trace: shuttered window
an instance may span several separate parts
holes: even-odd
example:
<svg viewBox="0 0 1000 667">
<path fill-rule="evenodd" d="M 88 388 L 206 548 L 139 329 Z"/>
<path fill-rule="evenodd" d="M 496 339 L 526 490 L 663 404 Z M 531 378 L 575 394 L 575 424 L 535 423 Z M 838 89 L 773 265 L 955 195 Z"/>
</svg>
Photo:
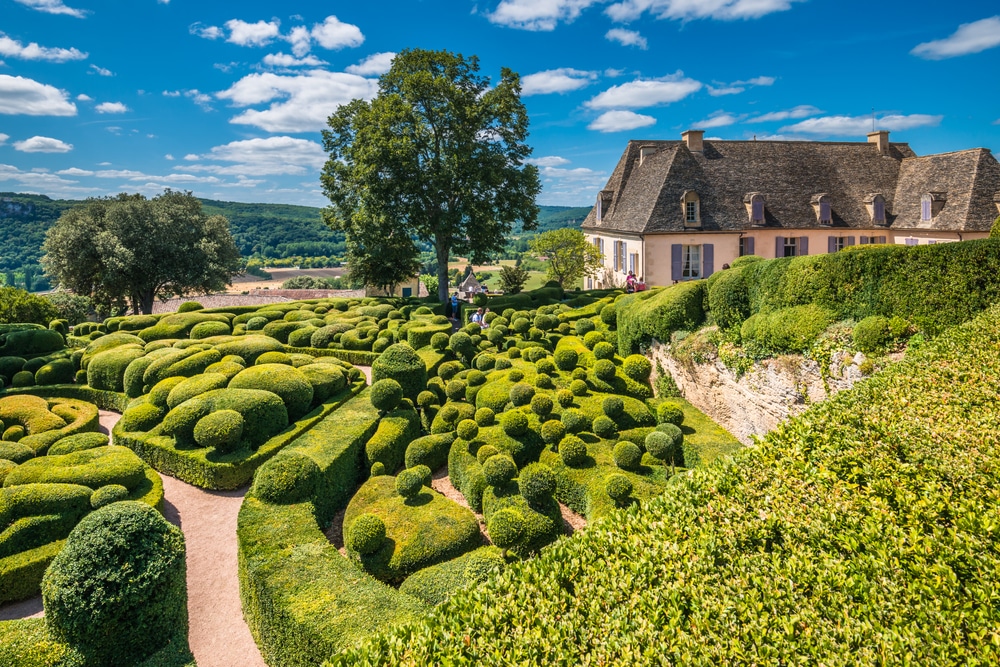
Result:
<svg viewBox="0 0 1000 667">
<path fill-rule="evenodd" d="M 885 214 L 885 201 L 880 197 L 876 197 L 873 203 L 873 221 L 878 224 L 884 223 L 886 219 Z"/>
<path fill-rule="evenodd" d="M 930 221 L 932 218 L 932 204 L 930 196 L 923 196 L 921 202 L 921 221 Z"/>
<path fill-rule="evenodd" d="M 821 224 L 832 224 L 832 220 L 831 207 L 829 202 L 823 201 L 820 204 L 820 220 L 819 220 Z"/>
<path fill-rule="evenodd" d="M 739 256 L 753 255 L 755 252 L 754 245 L 755 245 L 753 237 L 741 237 L 739 240 Z"/>
<path fill-rule="evenodd" d="M 751 209 L 751 222 L 755 224 L 764 223 L 764 202 L 763 197 L 756 195 L 752 198 Z"/>
</svg>

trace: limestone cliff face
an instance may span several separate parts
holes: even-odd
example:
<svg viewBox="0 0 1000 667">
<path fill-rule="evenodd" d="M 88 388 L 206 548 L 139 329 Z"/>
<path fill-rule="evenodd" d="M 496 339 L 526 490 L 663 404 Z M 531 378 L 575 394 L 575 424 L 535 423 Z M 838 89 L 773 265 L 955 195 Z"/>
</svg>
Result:
<svg viewBox="0 0 1000 667">
<path fill-rule="evenodd" d="M 830 368 L 830 375 L 824 382 L 819 365 L 816 361 L 797 355 L 780 357 L 757 363 L 741 378 L 716 359 L 700 364 L 679 361 L 670 354 L 670 346 L 655 342 L 647 353 L 656 370 L 657 362 L 671 374 L 684 397 L 745 444 L 751 444 L 753 436 L 763 436 L 785 419 L 804 411 L 809 404 L 821 401 L 865 378 L 858 367 L 864 360 L 864 355 L 845 352 L 834 353 Z"/>
</svg>

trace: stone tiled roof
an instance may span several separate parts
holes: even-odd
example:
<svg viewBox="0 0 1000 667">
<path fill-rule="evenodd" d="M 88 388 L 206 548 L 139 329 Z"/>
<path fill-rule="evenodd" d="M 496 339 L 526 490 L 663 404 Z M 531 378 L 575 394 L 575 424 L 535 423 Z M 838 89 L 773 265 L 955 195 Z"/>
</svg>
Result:
<svg viewBox="0 0 1000 667">
<path fill-rule="evenodd" d="M 887 223 L 894 228 L 910 228 L 920 217 L 920 196 L 928 192 L 946 192 L 947 204 L 932 222 L 933 228 L 945 230 L 986 230 L 995 217 L 994 193 L 1000 191 L 1000 166 L 986 148 L 919 159 L 906 143 L 891 143 L 883 156 L 873 142 L 845 142 L 705 141 L 703 152 L 691 152 L 683 141 L 630 141 L 604 189 L 611 200 L 606 202 L 600 224 L 593 210 L 582 225 L 592 233 L 602 229 L 633 234 L 685 231 L 681 199 L 686 191 L 695 191 L 700 198 L 701 231 L 737 231 L 750 228 L 745 197 L 755 191 L 765 196 L 765 228 L 790 229 L 829 228 L 818 223 L 813 201 L 818 194 L 826 194 L 831 207 L 833 228 L 871 228 L 873 224 L 865 204 L 881 193 L 886 203 Z"/>
</svg>

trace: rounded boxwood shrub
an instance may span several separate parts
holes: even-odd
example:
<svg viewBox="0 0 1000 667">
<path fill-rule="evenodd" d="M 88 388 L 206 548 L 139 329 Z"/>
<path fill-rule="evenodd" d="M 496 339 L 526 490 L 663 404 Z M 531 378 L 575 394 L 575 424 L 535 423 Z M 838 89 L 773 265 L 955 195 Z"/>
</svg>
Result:
<svg viewBox="0 0 1000 667">
<path fill-rule="evenodd" d="M 129 407 L 123 414 L 119 423 L 121 429 L 126 432 L 143 431 L 149 431 L 162 421 L 167 412 L 166 405 L 161 406 L 146 402 Z"/>
<path fill-rule="evenodd" d="M 605 415 L 601 415 L 594 418 L 592 425 L 593 432 L 599 437 L 603 439 L 611 440 L 616 438 L 618 433 L 617 428 L 614 421 Z"/>
<path fill-rule="evenodd" d="M 575 321 L 574 330 L 577 336 L 584 337 L 590 332 L 594 331 L 596 327 L 595 323 L 590 318 L 585 318 Z"/>
<path fill-rule="evenodd" d="M 457 354 L 467 359 L 472 357 L 475 352 L 475 345 L 470 335 L 463 331 L 458 331 L 451 335 L 449 342 L 450 349 Z"/>
<path fill-rule="evenodd" d="M 495 413 L 491 408 L 483 407 L 476 410 L 475 415 L 475 420 L 478 425 L 482 427 L 492 426 L 495 422 Z"/>
<path fill-rule="evenodd" d="M 527 433 L 529 426 L 528 418 L 524 413 L 518 410 L 511 410 L 502 414 L 501 419 L 501 425 L 505 433 L 512 437 L 518 437 Z"/>
<path fill-rule="evenodd" d="M 551 419 L 542 423 L 541 430 L 541 435 L 544 442 L 551 445 L 557 445 L 566 434 L 566 426 L 560 421 L 555 419 Z"/>
<path fill-rule="evenodd" d="M 624 410 L 624 403 L 620 396 L 607 396 L 602 402 L 602 410 L 604 414 L 613 420 L 620 416 Z"/>
<path fill-rule="evenodd" d="M 204 309 L 204 306 L 198 302 L 194 301 L 188 301 L 180 304 L 177 311 L 179 313 L 183 313 L 195 311 Z"/>
<path fill-rule="evenodd" d="M 449 343 L 449 335 L 443 332 L 433 333 L 430 340 L 430 344 L 433 349 L 439 352 L 444 351 L 447 347 Z"/>
<path fill-rule="evenodd" d="M 507 565 L 500 549 L 496 548 L 484 547 L 474 551 L 468 556 L 463 573 L 464 579 L 470 583 L 483 583 L 492 575 L 503 570 Z"/>
<path fill-rule="evenodd" d="M 724 330 L 739 328 L 751 313 L 749 289 L 744 273 L 734 262 L 731 270 L 719 272 L 713 276 L 713 281 L 708 290 L 707 300 L 708 306 L 714 317 L 717 325 Z"/>
<path fill-rule="evenodd" d="M 548 499 L 552 498 L 556 488 L 556 480 L 551 468 L 541 463 L 531 463 L 521 470 L 518 477 L 518 487 L 521 495 L 532 505 L 537 505 Z"/>
<path fill-rule="evenodd" d="M 6 428 L 3 432 L 1 439 L 5 442 L 19 442 L 26 434 L 24 427 L 16 424 Z"/>
<path fill-rule="evenodd" d="M 597 344 L 605 341 L 603 334 L 597 331 L 590 331 L 584 336 L 583 340 L 584 344 L 588 349 L 593 350 Z"/>
<path fill-rule="evenodd" d="M 535 388 L 525 383 L 516 383 L 510 388 L 509 396 L 511 403 L 515 406 L 521 406 L 528 405 L 531 401 L 535 394 Z"/>
<path fill-rule="evenodd" d="M 447 383 L 445 391 L 448 399 L 456 402 L 464 400 L 466 396 L 467 383 L 463 380 L 457 379 L 453 379 Z"/>
<path fill-rule="evenodd" d="M 616 465 L 623 470 L 632 471 L 637 470 L 641 464 L 642 452 L 637 445 L 628 441 L 621 441 L 613 448 L 613 457 Z"/>
<path fill-rule="evenodd" d="M 680 464 L 682 457 L 683 433 L 679 427 L 673 424 L 667 423 L 659 426 L 652 432 L 647 435 L 644 442 L 647 452 L 655 458 L 665 462 L 670 461 Z"/>
<path fill-rule="evenodd" d="M 482 353 L 477 356 L 475 361 L 477 369 L 483 372 L 485 372 L 493 369 L 496 363 L 496 358 L 493 354 L 487 353 Z"/>
<path fill-rule="evenodd" d="M 255 331 L 262 330 L 270 322 L 267 318 L 258 316 L 257 317 L 253 317 L 246 321 L 245 326 L 248 331 Z"/>
<path fill-rule="evenodd" d="M 481 371 L 473 369 L 467 372 L 465 379 L 469 387 L 477 387 L 487 383 L 487 376 Z"/>
<path fill-rule="evenodd" d="M 244 427 L 244 418 L 240 413 L 234 410 L 225 409 L 212 412 L 197 422 L 194 429 L 194 440 L 203 447 L 211 447 L 222 454 L 233 451 L 237 448 L 242 438 Z"/>
<path fill-rule="evenodd" d="M 358 516 L 353 522 L 348 532 L 345 546 L 350 550 L 362 555 L 367 555 L 377 552 L 383 545 L 386 535 L 386 527 L 381 518 L 369 513 L 365 513 Z"/>
<path fill-rule="evenodd" d="M 455 361 L 449 361 L 441 364 L 438 368 L 437 375 L 445 382 L 452 380 L 464 368 L 461 362 Z"/>
<path fill-rule="evenodd" d="M 892 340 L 892 335 L 890 331 L 890 322 L 888 318 L 876 314 L 865 318 L 858 322 L 853 331 L 853 341 L 856 348 L 866 354 L 872 354 L 885 349 Z"/>
<path fill-rule="evenodd" d="M 421 409 L 426 409 L 439 403 L 438 397 L 434 392 L 425 390 L 420 392 L 417 397 L 417 404 Z"/>
<path fill-rule="evenodd" d="M 531 322 L 527 318 L 519 317 L 512 322 L 511 327 L 516 334 L 523 335 L 527 333 L 531 327 Z"/>
<path fill-rule="evenodd" d="M 506 370 L 511 368 L 513 366 L 509 358 L 503 357 L 497 357 L 495 363 L 494 370 Z"/>
<path fill-rule="evenodd" d="M 373 477 L 381 476 L 386 474 L 385 466 L 383 462 L 379 461 L 375 461 L 372 465 L 370 469 L 370 476 Z"/>
<path fill-rule="evenodd" d="M 633 380 L 637 382 L 644 383 L 648 382 L 652 369 L 651 363 L 644 355 L 634 354 L 625 358 L 622 368 L 625 375 Z"/>
<path fill-rule="evenodd" d="M 377 353 L 381 353 L 385 351 L 392 343 L 392 339 L 385 337 L 378 337 L 373 343 L 372 348 L 372 352 Z"/>
<path fill-rule="evenodd" d="M 170 524 L 151 506 L 137 502 L 116 502 L 84 517 L 71 533 L 65 545 L 46 571 L 42 581 L 42 593 L 45 610 L 45 625 L 56 640 L 72 645 L 86 665 L 136 665 L 168 644 L 187 623 L 184 537 L 180 530 Z"/>
<path fill-rule="evenodd" d="M 536 394 L 531 400 L 530 404 L 532 412 L 539 416 L 539 418 L 544 419 L 551 413 L 554 407 L 553 401 L 549 396 L 542 394 Z"/>
<path fill-rule="evenodd" d="M 112 503 L 122 501 L 127 499 L 129 495 L 129 491 L 125 486 L 118 484 L 109 484 L 101 487 L 92 493 L 90 500 L 91 505 L 93 509 L 98 509 Z"/>
<path fill-rule="evenodd" d="M 42 385 L 67 384 L 73 382 L 76 372 L 73 362 L 69 359 L 56 359 L 41 366 L 35 373 L 34 380 L 37 385 Z"/>
<path fill-rule="evenodd" d="M 551 375 L 556 373 L 556 367 L 552 360 L 543 357 L 536 362 L 536 368 L 537 372 L 542 374 Z"/>
<path fill-rule="evenodd" d="M 213 321 L 207 321 L 196 324 L 190 331 L 189 336 L 192 339 L 203 339 L 215 336 L 229 335 L 231 332 L 229 325 L 223 322 Z"/>
<path fill-rule="evenodd" d="M 508 380 L 515 383 L 519 382 L 524 379 L 524 374 L 522 370 L 515 368 L 509 371 L 507 375 Z"/>
<path fill-rule="evenodd" d="M 556 398 L 561 407 L 568 407 L 572 405 L 574 400 L 574 393 L 568 389 L 559 389 L 556 393 Z"/>
<path fill-rule="evenodd" d="M 517 359 L 521 357 L 521 353 L 520 349 L 515 346 L 509 348 L 507 352 L 509 359 Z M 513 341 L 508 341 L 511 342 Z"/>
<path fill-rule="evenodd" d="M 255 475 L 251 492 L 256 497 L 275 504 L 293 504 L 310 498 L 314 495 L 320 475 L 320 469 L 312 459 L 303 454 L 289 451 L 281 453 L 260 467 Z"/>
<path fill-rule="evenodd" d="M 289 421 L 294 421 L 308 412 L 314 398 L 314 389 L 306 377 L 298 369 L 281 364 L 266 364 L 247 368 L 236 375 L 229 383 L 228 388 L 259 389 L 269 391 L 279 396 L 286 406 Z"/>
<path fill-rule="evenodd" d="M 418 467 L 403 470 L 396 476 L 395 483 L 395 491 L 406 500 L 414 497 L 420 493 L 424 483 L 424 474 Z"/>
<path fill-rule="evenodd" d="M 505 486 L 511 482 L 517 474 L 517 468 L 513 458 L 506 454 L 496 454 L 488 458 L 483 465 L 483 473 L 487 483 L 491 486 L 501 488 Z"/>
<path fill-rule="evenodd" d="M 255 365 L 274 364 L 293 365 L 291 357 L 287 353 L 279 351 L 271 351 L 261 354 L 255 361 Z"/>
<path fill-rule="evenodd" d="M 403 390 L 399 383 L 393 379 L 383 379 L 374 383 L 369 390 L 369 396 L 372 406 L 384 413 L 394 410 L 400 403 L 403 397 Z"/>
<path fill-rule="evenodd" d="M 574 369 L 571 373 L 571 379 L 576 380 L 587 380 L 587 369 L 580 367 Z"/>
<path fill-rule="evenodd" d="M 573 434 L 582 432 L 590 428 L 590 421 L 582 411 L 576 408 L 568 408 L 563 411 L 560 417 L 560 421 L 565 427 L 568 433 Z"/>
<path fill-rule="evenodd" d="M 566 371 L 570 371 L 575 368 L 579 358 L 577 353 L 574 349 L 564 348 L 556 351 L 554 357 L 554 363 L 559 370 Z"/>
<path fill-rule="evenodd" d="M 35 383 L 34 374 L 30 371 L 25 370 L 15 373 L 11 379 L 11 386 L 16 388 L 33 386 Z"/>
<path fill-rule="evenodd" d="M 9 461 L 15 464 L 20 464 L 35 457 L 35 451 L 30 447 L 15 441 L 0 441 L 0 460 L 4 460 Z"/>
<path fill-rule="evenodd" d="M 476 421 L 469 419 L 465 419 L 460 421 L 456 429 L 458 437 L 470 441 L 474 439 L 479 434 L 479 426 Z"/>
<path fill-rule="evenodd" d="M 670 423 L 679 426 L 683 423 L 684 417 L 684 413 L 681 407 L 675 403 L 671 402 L 665 402 L 660 404 L 657 410 L 657 420 L 659 424 Z"/>
<path fill-rule="evenodd" d="M 511 507 L 507 507 L 494 513 L 488 522 L 487 531 L 493 544 L 505 551 L 515 546 L 525 533 L 525 521 L 522 514 L 517 510 Z"/>
<path fill-rule="evenodd" d="M 609 496 L 618 504 L 622 504 L 628 500 L 632 492 L 633 488 L 632 482 L 624 475 L 617 473 L 609 476 L 605 483 L 605 489 Z"/>
<path fill-rule="evenodd" d="M 486 444 L 480 447 L 476 454 L 477 461 L 481 464 L 484 464 L 487 460 L 493 456 L 500 454 L 499 450 L 493 445 Z"/>
<path fill-rule="evenodd" d="M 416 401 L 418 394 L 427 386 L 427 373 L 425 363 L 407 343 L 398 343 L 388 347 L 372 364 L 371 369 L 373 383 L 383 379 L 395 379 L 402 388 L 403 396 Z"/>
<path fill-rule="evenodd" d="M 614 329 L 618 321 L 617 320 L 616 306 L 612 303 L 605 306 L 600 312 L 600 317 L 603 323 Z"/>
<path fill-rule="evenodd" d="M 570 467 L 579 467 L 587 461 L 588 453 L 586 443 L 578 437 L 572 434 L 564 437 L 559 444 L 559 454 L 564 464 Z"/>
<path fill-rule="evenodd" d="M 600 359 L 594 363 L 594 373 L 597 378 L 606 382 L 614 381 L 615 375 L 615 365 L 610 359 Z"/>
<path fill-rule="evenodd" d="M 576 379 L 570 383 L 569 389 L 572 394 L 576 396 L 583 396 L 587 394 L 588 390 L 588 385 L 584 380 Z"/>
</svg>

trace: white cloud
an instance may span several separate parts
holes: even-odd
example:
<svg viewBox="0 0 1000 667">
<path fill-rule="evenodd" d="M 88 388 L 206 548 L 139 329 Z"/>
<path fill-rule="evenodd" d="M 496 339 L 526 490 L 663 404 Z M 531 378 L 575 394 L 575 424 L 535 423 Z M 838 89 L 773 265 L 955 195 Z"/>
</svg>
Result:
<svg viewBox="0 0 1000 667">
<path fill-rule="evenodd" d="M 0 133 L 0 146 L 5 145 L 7 140 L 8 138 L 9 140 L 9 135 L 2 133 Z"/>
<path fill-rule="evenodd" d="M 612 28 L 605 34 L 605 38 L 610 41 L 617 42 L 624 46 L 636 46 L 643 50 L 648 49 L 648 43 L 646 38 L 642 36 L 639 32 L 620 28 Z"/>
<path fill-rule="evenodd" d="M 52 86 L 40 83 L 32 79 L 7 75 L 0 75 L 0 114 L 44 116 L 74 116 L 78 113 L 76 106 L 67 99 L 67 94 Z"/>
<path fill-rule="evenodd" d="M 55 172 L 60 175 L 77 176 L 93 176 L 94 172 L 89 170 L 85 170 L 74 167 Z"/>
<path fill-rule="evenodd" d="M 600 0 L 502 0 L 494 12 L 488 14 L 488 18 L 493 23 L 509 27 L 535 31 L 553 31 L 559 22 L 573 22 L 583 10 L 597 3 Z"/>
<path fill-rule="evenodd" d="M 300 132 L 315 131 L 325 128 L 327 118 L 340 106 L 358 98 L 370 99 L 377 93 L 377 82 L 352 74 L 314 70 L 303 74 L 284 76 L 272 73 L 254 73 L 241 79 L 228 89 L 216 94 L 217 98 L 229 100 L 237 107 L 246 107 L 270 102 L 270 108 L 263 110 L 248 109 L 231 119 L 231 123 L 255 126 L 269 132 Z"/>
<path fill-rule="evenodd" d="M 101 114 L 120 114 L 129 111 L 129 108 L 124 104 L 120 102 L 106 102 L 96 105 L 95 110 Z"/>
<path fill-rule="evenodd" d="M 0 31 L 0 55 L 27 60 L 36 60 L 60 63 L 69 61 L 86 59 L 88 54 L 75 48 L 43 47 L 35 42 L 24 45 L 19 41 L 15 40 Z"/>
<path fill-rule="evenodd" d="M 81 94 L 77 95 L 76 100 L 82 102 L 92 102 L 93 98 L 85 94 Z"/>
<path fill-rule="evenodd" d="M 214 26 L 207 26 L 199 22 L 197 22 L 189 26 L 189 33 L 207 39 L 214 40 L 224 37 L 224 33 L 221 28 Z"/>
<path fill-rule="evenodd" d="M 236 141 L 213 147 L 208 154 L 199 157 L 209 161 L 228 163 L 223 165 L 217 164 L 188 165 L 180 168 L 190 171 L 239 176 L 290 175 L 317 173 L 328 158 L 320 143 L 286 136 L 273 136 L 273 137 Z"/>
<path fill-rule="evenodd" d="M 307 55 L 302 58 L 297 58 L 290 54 L 280 52 L 275 54 L 268 54 L 263 58 L 263 62 L 266 66 L 280 68 L 285 68 L 305 66 L 310 66 L 314 67 L 328 64 L 313 55 Z"/>
<path fill-rule="evenodd" d="M 322 47 L 329 50 L 337 50 L 347 47 L 356 47 L 361 45 L 365 39 L 360 29 L 355 25 L 344 23 L 338 20 L 336 16 L 331 15 L 326 18 L 323 23 L 314 25 L 311 31 L 312 38 Z"/>
<path fill-rule="evenodd" d="M 541 167 L 558 167 L 571 163 L 568 159 L 558 156 L 545 156 L 537 158 L 532 158 L 525 161 L 529 163 Z"/>
<path fill-rule="evenodd" d="M 946 38 L 920 44 L 911 50 L 911 54 L 928 59 L 944 59 L 983 51 L 1000 45 L 1000 16 L 995 16 L 974 22 L 960 25 L 956 32 Z"/>
<path fill-rule="evenodd" d="M 164 90 L 162 93 L 163 96 L 168 97 L 180 97 L 182 93 L 178 90 L 172 91 Z"/>
<path fill-rule="evenodd" d="M 785 121 L 783 120 L 806 118 L 823 112 L 819 109 L 810 105 L 799 105 L 791 109 L 775 112 L 766 113 L 749 119 L 746 123 Z"/>
<path fill-rule="evenodd" d="M 391 67 L 392 62 L 396 55 L 396 52 L 381 52 L 370 55 L 357 64 L 349 66 L 345 69 L 346 72 L 362 76 L 377 76 L 388 72 Z"/>
<path fill-rule="evenodd" d="M 735 81 L 729 84 L 721 84 L 719 87 L 707 86 L 707 90 L 711 96 L 721 96 L 739 94 L 745 91 L 747 86 L 771 86 L 776 82 L 776 77 L 760 76 L 745 80 Z"/>
<path fill-rule="evenodd" d="M 744 81 L 740 81 L 734 82 L 734 85 L 770 86 L 776 82 L 776 78 L 768 76 L 760 76 Z"/>
<path fill-rule="evenodd" d="M 197 89 L 185 90 L 184 95 L 190 99 L 201 108 L 207 111 L 213 110 L 213 107 L 211 106 L 212 98 L 210 95 L 201 92 Z"/>
<path fill-rule="evenodd" d="M 731 86 L 718 88 L 710 86 L 707 86 L 708 93 L 712 96 L 721 96 L 739 94 L 745 91 L 745 88 L 740 86 Z"/>
<path fill-rule="evenodd" d="M 192 153 L 193 154 L 189 154 L 185 155 L 183 159 L 187 161 L 196 161 L 200 160 L 200 156 Z"/>
<path fill-rule="evenodd" d="M 630 111 L 608 111 L 602 114 L 589 125 L 588 129 L 599 131 L 605 133 L 630 130 L 653 125 L 657 122 L 654 117 L 635 113 Z"/>
<path fill-rule="evenodd" d="M 729 113 L 723 111 L 719 111 L 710 115 L 709 118 L 695 123 L 692 127 L 696 129 L 708 129 L 732 125 L 740 121 L 741 118 Z"/>
<path fill-rule="evenodd" d="M 293 54 L 298 57 L 302 57 L 310 51 L 311 47 L 311 35 L 309 30 L 304 26 L 295 26 L 285 38 L 291 46 Z"/>
<path fill-rule="evenodd" d="M 224 24 L 230 33 L 226 41 L 242 46 L 264 46 L 272 42 L 280 33 L 280 23 L 277 19 L 267 22 L 262 20 L 255 23 L 250 23 L 237 19 L 231 19 Z"/>
<path fill-rule="evenodd" d="M 528 75 L 521 77 L 522 91 L 522 96 L 528 96 L 540 94 L 563 93 L 579 89 L 585 87 L 597 79 L 597 73 L 569 68 L 558 68 Z"/>
<path fill-rule="evenodd" d="M 100 67 L 95 64 L 90 64 L 90 71 L 104 77 L 111 77 L 115 75 L 111 70 L 101 67 Z"/>
<path fill-rule="evenodd" d="M 792 125 L 780 128 L 779 132 L 801 133 L 815 135 L 830 135 L 841 136 L 854 135 L 859 136 L 864 135 L 871 131 L 872 117 L 867 115 L 854 117 L 846 116 L 833 116 L 808 119 Z M 894 131 L 906 130 L 921 127 L 930 127 L 937 126 L 944 116 L 921 114 L 901 115 L 895 114 L 881 117 L 876 122 L 879 129 Z"/>
<path fill-rule="evenodd" d="M 169 161 L 173 161 L 176 159 L 175 158 L 171 153 L 170 155 L 169 153 L 164 155 L 164 159 L 168 160 Z"/>
<path fill-rule="evenodd" d="M 639 19 L 646 11 L 660 19 L 676 19 L 687 20 L 708 18 L 722 20 L 750 19 L 757 18 L 771 13 L 790 9 L 793 2 L 801 0 L 624 0 L 609 6 L 604 12 L 614 20 L 620 22 L 629 22 Z"/>
<path fill-rule="evenodd" d="M 30 138 L 13 144 L 14 149 L 21 152 L 30 153 L 65 153 L 73 150 L 73 145 L 54 138 L 39 136 L 34 136 Z"/>
<path fill-rule="evenodd" d="M 672 75 L 656 79 L 639 79 L 609 88 L 584 104 L 588 107 L 594 109 L 644 108 L 676 102 L 700 90 L 702 86 L 700 82 L 684 77 L 683 72 L 679 71 Z"/>
<path fill-rule="evenodd" d="M 44 13 L 72 16 L 78 18 L 84 18 L 88 12 L 81 10 L 69 7 L 60 0 L 14 0 L 18 3 Z"/>
<path fill-rule="evenodd" d="M 0 181 L 11 181 L 18 184 L 17 190 L 23 192 L 46 194 L 52 196 L 77 197 L 88 194 L 103 192 L 103 188 L 95 188 L 78 186 L 78 181 L 63 178 L 57 174 L 35 171 L 23 171 L 12 165 L 0 164 Z"/>
</svg>

